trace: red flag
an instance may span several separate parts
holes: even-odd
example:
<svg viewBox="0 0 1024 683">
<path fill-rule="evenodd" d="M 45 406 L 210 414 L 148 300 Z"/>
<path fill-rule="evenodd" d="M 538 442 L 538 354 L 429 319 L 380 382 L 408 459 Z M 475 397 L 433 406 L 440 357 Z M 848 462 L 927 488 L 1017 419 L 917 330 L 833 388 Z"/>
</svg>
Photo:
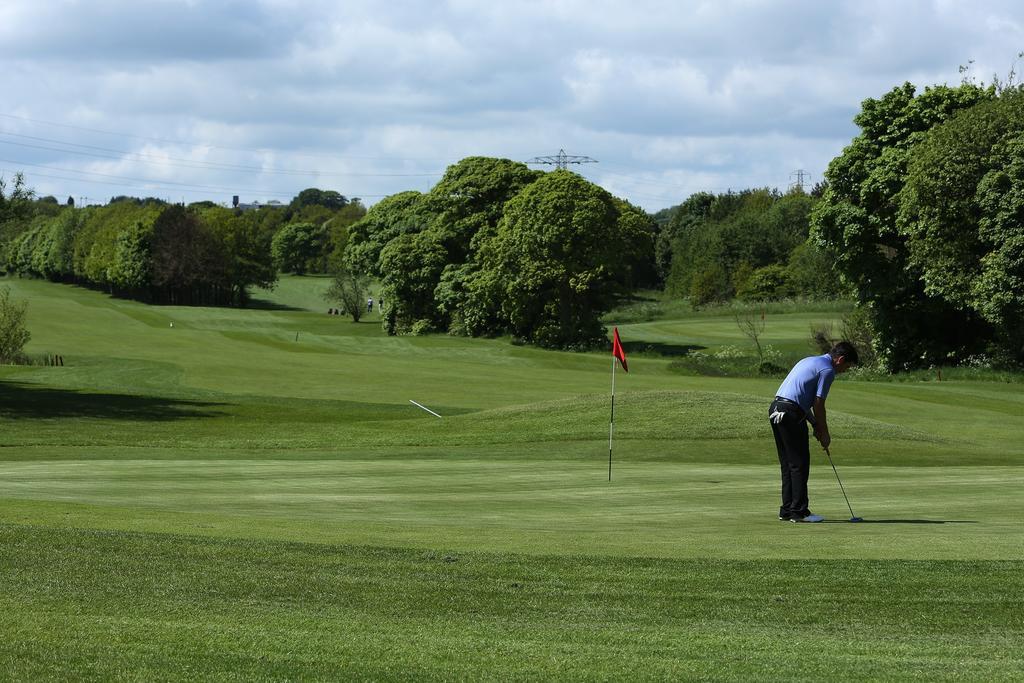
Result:
<svg viewBox="0 0 1024 683">
<path fill-rule="evenodd" d="M 628 372 L 628 367 L 625 353 L 622 346 L 617 327 L 613 331 L 613 356 L 618 359 L 624 371 Z"/>
</svg>

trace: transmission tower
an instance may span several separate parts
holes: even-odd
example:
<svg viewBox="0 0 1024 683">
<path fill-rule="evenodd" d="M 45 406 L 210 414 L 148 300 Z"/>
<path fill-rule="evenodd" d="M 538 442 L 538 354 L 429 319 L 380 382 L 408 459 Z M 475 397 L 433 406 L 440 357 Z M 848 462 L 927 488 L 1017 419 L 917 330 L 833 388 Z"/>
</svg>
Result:
<svg viewBox="0 0 1024 683">
<path fill-rule="evenodd" d="M 802 169 L 798 169 L 790 174 L 791 181 L 790 188 L 795 188 L 802 192 L 804 188 L 805 183 L 810 181 L 810 174 Z"/>
<path fill-rule="evenodd" d="M 569 164 L 597 163 L 597 160 L 587 156 L 567 155 L 564 151 L 564 149 L 560 149 L 558 154 L 553 156 L 542 156 L 536 157 L 526 162 L 529 164 L 540 164 L 555 165 L 557 169 L 566 170 Z"/>
</svg>

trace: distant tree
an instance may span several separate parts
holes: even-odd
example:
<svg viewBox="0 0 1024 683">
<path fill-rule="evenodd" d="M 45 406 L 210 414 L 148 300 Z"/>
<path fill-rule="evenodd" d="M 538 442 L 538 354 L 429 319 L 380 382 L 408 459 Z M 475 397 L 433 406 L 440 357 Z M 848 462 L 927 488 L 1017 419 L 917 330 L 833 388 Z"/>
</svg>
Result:
<svg viewBox="0 0 1024 683">
<path fill-rule="evenodd" d="M 638 288 L 648 288 L 657 286 L 661 279 L 657 271 L 654 250 L 657 234 L 657 228 L 651 215 L 639 208 L 622 199 L 614 198 L 618 214 L 618 228 L 625 238 L 626 250 L 622 253 L 623 267 L 618 270 L 617 278 L 624 292 L 631 292 Z"/>
<path fill-rule="evenodd" d="M 230 210 L 218 208 L 210 211 L 225 219 L 221 222 L 214 222 L 212 214 L 206 218 L 211 227 L 225 246 L 228 257 L 228 276 L 232 289 L 232 304 L 244 306 L 248 299 L 248 287 L 253 286 L 265 288 L 273 288 L 277 281 L 277 269 L 273 259 L 271 248 L 272 236 L 262 227 L 260 212 L 248 212 L 241 215 L 231 215 Z"/>
<path fill-rule="evenodd" d="M 746 288 L 751 274 L 757 269 L 786 263 L 792 250 L 807 239 L 809 230 L 809 216 L 815 200 L 800 191 L 784 194 L 765 188 L 717 195 L 698 193 L 682 205 L 671 225 L 671 259 L 666 262 L 664 251 L 658 257 L 670 267 L 666 280 L 666 290 L 671 294 L 689 297 L 696 306 L 728 299 Z"/>
<path fill-rule="evenodd" d="M 75 205 L 74 199 L 73 196 L 69 196 L 66 202 L 66 205 L 70 207 L 74 207 Z"/>
<path fill-rule="evenodd" d="M 793 293 L 810 298 L 822 300 L 841 297 L 848 298 L 852 296 L 835 266 L 836 256 L 830 251 L 818 245 L 814 239 L 809 239 L 794 248 L 788 259 L 785 278 L 792 288 Z"/>
<path fill-rule="evenodd" d="M 315 263 L 322 252 L 325 239 L 325 232 L 321 227 L 311 223 L 292 223 L 283 227 L 274 237 L 271 244 L 271 251 L 275 262 L 281 271 L 303 275 L 308 271 L 311 262 Z"/>
<path fill-rule="evenodd" d="M 139 198 L 126 195 L 118 195 L 112 197 L 107 204 L 124 203 L 142 204 L 143 200 Z"/>
<path fill-rule="evenodd" d="M 325 247 L 326 257 L 326 270 L 337 271 L 342 265 L 350 237 L 350 227 L 366 215 L 366 210 L 358 200 L 353 200 L 323 225 L 327 234 Z"/>
<path fill-rule="evenodd" d="M 349 243 L 346 250 L 346 259 L 355 270 L 368 273 L 375 277 L 381 277 L 382 273 L 379 261 L 382 249 L 391 241 L 401 235 L 420 232 L 426 229 L 434 217 L 433 211 L 427 204 L 422 193 L 415 191 L 405 191 L 385 198 L 370 208 L 364 217 L 349 228 Z"/>
<path fill-rule="evenodd" d="M 324 191 L 317 188 L 308 188 L 299 192 L 298 194 L 289 204 L 290 208 L 296 211 L 304 207 L 311 206 L 320 206 L 335 211 L 339 210 L 348 204 L 348 199 L 343 195 L 335 191 L 331 190 Z"/>
<path fill-rule="evenodd" d="M 444 176 L 423 199 L 433 219 L 426 227 L 443 246 L 446 252 L 446 264 L 435 282 L 434 301 L 436 312 L 432 317 L 436 325 L 455 334 L 480 334 L 492 332 L 500 326 L 493 308 L 484 314 L 483 299 L 469 300 L 478 292 L 480 261 L 478 254 L 481 245 L 494 236 L 508 201 L 544 174 L 519 162 L 491 157 L 468 157 L 448 167 Z"/>
<path fill-rule="evenodd" d="M 135 230 L 140 224 L 146 230 L 150 230 L 166 205 L 150 204 L 127 200 L 103 206 L 89 207 L 76 211 L 65 210 L 65 214 L 70 213 L 81 214 L 77 217 L 71 245 L 72 270 L 71 277 L 80 282 L 105 287 L 113 292 L 110 274 L 117 258 L 119 237 L 124 231 Z"/>
<path fill-rule="evenodd" d="M 148 289 L 151 282 L 151 250 L 152 228 L 137 223 L 117 235 L 115 242 L 114 258 L 107 271 L 107 277 L 112 286 L 120 292 L 130 296 L 141 297 Z"/>
<path fill-rule="evenodd" d="M 753 270 L 744 285 L 743 291 L 738 291 L 737 296 L 742 299 L 761 301 L 772 301 L 785 298 L 793 294 L 793 289 L 788 277 L 788 270 L 782 264 L 772 264 Z"/>
<path fill-rule="evenodd" d="M 331 283 L 324 295 L 325 300 L 336 303 L 340 309 L 352 318 L 353 322 L 359 322 L 364 312 L 370 280 L 368 276 L 359 273 L 350 268 L 347 264 L 342 264 L 334 273 Z"/>
<path fill-rule="evenodd" d="M 15 301 L 11 299 L 10 290 L 6 285 L 0 288 L 0 363 L 8 364 L 16 361 L 21 356 L 24 346 L 32 337 L 26 327 L 26 321 L 28 304 L 24 301 Z"/>
<path fill-rule="evenodd" d="M 676 241 L 682 239 L 688 242 L 708 218 L 711 206 L 715 200 L 715 195 L 705 192 L 699 192 L 690 196 L 680 205 L 671 210 L 667 221 L 657 235 L 655 246 L 655 262 L 659 276 L 663 279 L 668 278 L 672 268 L 672 260 Z"/>
<path fill-rule="evenodd" d="M 36 216 L 45 216 L 52 217 L 57 215 L 61 212 L 63 208 L 54 196 L 48 196 L 37 199 L 32 207 L 32 213 Z"/>
<path fill-rule="evenodd" d="M 200 305 L 226 302 L 230 288 L 228 277 L 229 264 L 224 244 L 203 223 L 198 213 L 179 205 L 172 205 L 163 209 L 153 226 L 151 246 L 152 260 L 152 283 L 159 301 L 177 305 Z"/>
<path fill-rule="evenodd" d="M 45 256 L 45 268 L 41 274 L 51 280 L 68 282 L 73 280 L 74 268 L 74 241 L 76 233 L 80 229 L 83 218 L 82 212 L 70 210 L 65 210 L 50 222 L 51 238 L 48 251 Z"/>
<path fill-rule="evenodd" d="M 436 233 L 429 231 L 402 234 L 390 241 L 381 251 L 380 260 L 382 296 L 388 303 L 382 323 L 388 334 L 399 334 L 414 331 L 427 331 L 442 328 L 438 310 L 435 304 L 435 289 L 447 262 L 447 253 Z"/>
<path fill-rule="evenodd" d="M 0 223 L 12 220 L 24 219 L 31 215 L 32 209 L 31 203 L 35 195 L 34 191 L 26 186 L 23 174 L 19 172 L 13 176 L 13 180 L 10 184 L 0 175 Z"/>
</svg>

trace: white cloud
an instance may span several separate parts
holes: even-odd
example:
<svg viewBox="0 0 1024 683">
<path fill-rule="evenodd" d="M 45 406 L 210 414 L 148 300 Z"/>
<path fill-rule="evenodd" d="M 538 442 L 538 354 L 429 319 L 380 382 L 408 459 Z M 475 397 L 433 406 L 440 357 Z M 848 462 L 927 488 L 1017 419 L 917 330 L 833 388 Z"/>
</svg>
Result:
<svg viewBox="0 0 1024 683">
<path fill-rule="evenodd" d="M 1024 14 L 1009 0 L 866 1 L 744 0 L 677 3 L 665 0 L 528 0 L 509 2 L 400 0 L 387 4 L 366 0 L 252 1 L 114 0 L 39 2 L 7 0 L 0 7 L 0 87 L 6 95 L 0 114 L 0 164 L 5 173 L 22 169 L 42 194 L 106 196 L 164 190 L 168 196 L 223 199 L 223 188 L 245 188 L 275 198 L 317 183 L 351 196 L 373 197 L 408 189 L 428 189 L 445 166 L 473 153 L 524 159 L 565 151 L 600 159 L 579 169 L 611 190 L 651 210 L 680 202 L 693 191 L 789 184 L 789 172 L 802 167 L 816 178 L 856 132 L 851 121 L 864 98 L 880 96 L 906 79 L 921 85 L 959 82 L 958 66 L 972 60 L 975 78 L 1006 77 L 1024 43 Z M 75 145 L 153 155 L 102 157 L 100 150 Z"/>
</svg>

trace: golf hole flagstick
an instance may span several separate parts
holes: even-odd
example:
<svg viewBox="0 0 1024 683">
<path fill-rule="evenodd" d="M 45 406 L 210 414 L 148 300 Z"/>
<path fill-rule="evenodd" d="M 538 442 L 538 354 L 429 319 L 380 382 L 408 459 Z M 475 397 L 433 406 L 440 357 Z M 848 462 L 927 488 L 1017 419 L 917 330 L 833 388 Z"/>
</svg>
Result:
<svg viewBox="0 0 1024 683">
<path fill-rule="evenodd" d="M 628 373 L 628 365 L 625 353 L 621 343 L 617 327 L 613 328 L 613 337 L 611 385 L 611 414 L 609 428 L 609 447 L 608 470 L 608 481 L 610 482 L 612 478 L 612 451 L 614 426 L 615 404 L 615 372 L 616 360 L 622 365 L 623 371 Z"/>
</svg>

